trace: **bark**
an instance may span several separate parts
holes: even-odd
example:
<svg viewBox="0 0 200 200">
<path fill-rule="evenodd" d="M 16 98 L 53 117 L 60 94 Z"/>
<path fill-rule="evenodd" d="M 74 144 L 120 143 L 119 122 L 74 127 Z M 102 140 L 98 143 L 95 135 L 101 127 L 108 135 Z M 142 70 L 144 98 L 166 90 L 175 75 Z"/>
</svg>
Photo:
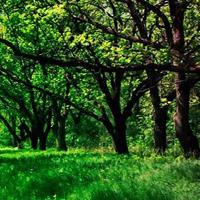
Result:
<svg viewBox="0 0 200 200">
<path fill-rule="evenodd" d="M 41 119 L 36 119 L 32 125 L 32 129 L 30 137 L 31 141 L 31 148 L 35 150 L 38 148 L 38 143 L 39 139 L 42 140 L 41 138 L 43 134 L 43 126 L 40 120 Z"/>
<path fill-rule="evenodd" d="M 67 112 L 63 114 L 61 112 L 61 108 L 63 108 L 58 106 L 58 102 L 57 101 L 53 101 L 54 109 L 54 125 L 53 129 L 55 136 L 56 134 L 57 145 L 57 149 L 60 150 L 67 151 L 67 146 L 65 138 L 66 131 L 65 128 L 65 124 L 68 112 L 67 114 Z"/>
<path fill-rule="evenodd" d="M 4 116 L 0 114 L 0 119 L 4 124 L 5 125 L 12 136 L 13 138 L 13 146 L 15 147 L 20 143 L 20 139 L 16 133 L 16 126 L 15 126 L 16 124 L 14 123 L 14 127 L 12 123 L 10 125 L 10 123 Z"/>
<path fill-rule="evenodd" d="M 11 125 L 13 130 L 14 133 L 15 131 L 15 134 L 14 135 L 16 135 L 16 117 L 14 116 L 10 116 Z M 14 136 L 13 137 L 13 147 L 17 147 L 18 146 L 18 142 L 21 142 L 19 141 L 18 141 L 16 137 Z"/>
<path fill-rule="evenodd" d="M 31 136 L 30 137 L 31 141 L 31 145 L 32 149 L 37 149 L 38 147 L 38 140 L 39 142 L 39 149 L 42 150 L 46 150 L 46 146 L 48 135 L 50 131 L 50 126 L 51 118 L 50 116 L 50 121 L 46 123 L 47 126 L 45 130 L 44 126 L 45 128 L 45 124 L 44 120 L 42 123 L 41 121 L 36 124 L 36 126 L 32 128 Z"/>
<path fill-rule="evenodd" d="M 12 143 L 13 147 L 18 147 L 18 140 L 14 137 L 13 136 Z"/>
<path fill-rule="evenodd" d="M 58 122 L 57 138 L 57 146 L 58 144 L 57 149 L 60 150 L 67 151 L 67 147 L 65 139 L 65 119 L 60 119 Z"/>
<path fill-rule="evenodd" d="M 200 155 L 200 151 L 198 141 L 196 136 L 192 132 L 189 122 L 189 109 L 190 91 L 189 83 L 188 85 L 186 76 L 184 72 L 178 72 L 175 79 L 176 95 L 176 104 L 177 102 L 176 112 L 174 116 L 174 121 L 175 125 L 176 135 L 178 138 L 186 156 L 190 156 L 192 154 L 198 158 Z M 169 1 L 170 11 L 173 23 L 172 25 L 173 35 L 173 44 L 171 47 L 173 65 L 178 67 L 183 68 L 184 58 L 184 49 L 185 45 L 184 36 L 184 28 L 183 24 L 184 18 L 184 14 L 187 8 L 186 4 L 176 1 Z"/>
<path fill-rule="evenodd" d="M 121 127 L 120 125 L 116 127 L 114 131 L 116 133 L 113 136 L 113 142 L 115 151 L 119 154 L 129 154 L 128 145 L 127 146 L 126 131 L 126 126 L 122 125 Z"/>
<path fill-rule="evenodd" d="M 41 133 L 40 137 L 39 138 L 39 149 L 42 150 L 46 150 L 47 136 L 49 135 L 45 133 Z"/>
<path fill-rule="evenodd" d="M 34 135 L 33 134 L 30 138 L 31 142 L 31 147 L 34 151 L 35 150 L 38 148 L 38 136 Z"/>
<path fill-rule="evenodd" d="M 113 116 L 114 121 L 113 132 L 112 137 L 113 135 L 113 142 L 115 151 L 119 154 L 129 154 L 128 146 L 126 136 L 126 119 L 128 118 L 124 118 L 123 114 L 121 111 L 121 104 L 120 100 L 121 92 L 121 84 L 123 77 L 123 73 L 116 73 L 115 76 L 115 80 L 113 80 L 111 98 L 112 100 L 109 102 L 108 103 Z"/>
<path fill-rule="evenodd" d="M 20 140 L 18 146 L 18 148 L 22 149 L 23 147 L 23 141 L 27 140 L 26 139 L 31 137 L 32 133 L 29 128 L 27 124 L 26 125 L 25 121 L 21 121 L 19 127 L 18 126 L 20 133 Z"/>
<path fill-rule="evenodd" d="M 154 126 L 153 130 L 154 142 L 154 147 L 157 153 L 164 153 L 166 149 L 167 145 L 166 132 L 167 114 L 167 106 L 163 107 L 161 105 L 161 101 L 159 93 L 159 89 L 155 81 L 157 74 L 154 69 L 150 71 L 147 71 L 147 74 L 149 78 L 152 78 L 153 84 L 152 82 L 153 87 L 150 88 L 151 101 L 153 106 L 153 110 Z"/>
<path fill-rule="evenodd" d="M 154 123 L 155 121 L 154 128 L 154 144 L 155 150 L 159 153 L 164 153 L 166 149 L 167 145 L 166 131 L 167 115 L 167 107 L 159 108 L 154 107 L 155 111 L 154 112 Z"/>
<path fill-rule="evenodd" d="M 103 110 L 104 119 L 106 119 L 103 122 L 104 126 L 108 129 L 107 130 L 112 137 L 114 149 L 116 153 L 121 154 L 129 154 L 128 146 L 127 142 L 126 133 L 126 120 L 123 119 L 122 115 L 120 116 L 115 116 L 115 125 L 112 124 L 107 116 Z"/>
<path fill-rule="evenodd" d="M 176 134 L 177 138 L 178 138 L 183 149 L 186 157 L 193 155 L 196 157 L 200 157 L 200 150 L 198 140 L 196 136 L 193 133 L 190 127 L 189 120 L 189 108 L 190 90 L 189 86 L 186 81 L 186 78 L 184 73 L 178 73 L 176 79 L 176 99 L 177 105 L 176 112 L 173 119 L 174 119 Z"/>
<path fill-rule="evenodd" d="M 51 123 L 52 115 L 52 111 L 53 110 L 49 109 L 47 119 L 46 117 L 46 121 L 43 121 L 40 125 L 40 150 L 46 150 L 46 146 L 48 135 L 51 129 Z M 45 125 L 46 123 L 46 127 L 45 129 Z"/>
</svg>

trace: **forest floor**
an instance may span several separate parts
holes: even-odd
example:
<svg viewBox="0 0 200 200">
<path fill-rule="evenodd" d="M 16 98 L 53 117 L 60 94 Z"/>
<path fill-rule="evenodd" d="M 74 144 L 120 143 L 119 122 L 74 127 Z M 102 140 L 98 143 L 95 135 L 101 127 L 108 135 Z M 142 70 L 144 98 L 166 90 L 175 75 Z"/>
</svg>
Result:
<svg viewBox="0 0 200 200">
<path fill-rule="evenodd" d="M 46 199 L 93 200 L 200 200 L 200 161 L 190 159 L 186 160 L 182 157 L 164 156 L 164 157 L 153 155 L 149 157 L 133 153 L 129 156 L 120 156 L 113 153 L 109 153 L 98 151 L 70 150 L 68 153 L 49 150 L 45 152 L 23 150 L 5 149 L 0 149 L 0 200 L 35 200 Z"/>
</svg>

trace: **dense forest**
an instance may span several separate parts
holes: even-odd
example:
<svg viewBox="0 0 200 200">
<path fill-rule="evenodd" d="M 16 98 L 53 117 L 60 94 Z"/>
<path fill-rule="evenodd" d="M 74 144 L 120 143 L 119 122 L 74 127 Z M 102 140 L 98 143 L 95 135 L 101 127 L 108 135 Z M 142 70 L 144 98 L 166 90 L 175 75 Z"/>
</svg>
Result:
<svg viewBox="0 0 200 200">
<path fill-rule="evenodd" d="M 31 0 L 1 0 L 0 6 L 0 162 L 6 164 L 1 166 L 0 174 L 3 179 L 17 180 L 16 188 L 10 181 L 0 181 L 0 199 L 7 199 L 139 199 L 184 199 L 199 199 L 200 195 L 198 191 L 200 174 L 200 144 L 200 42 L 200 0 L 45 0 L 41 1 Z M 187 189 L 187 184 L 192 185 L 186 190 L 181 191 L 181 187 Z M 94 186 L 82 188 L 92 182 Z M 170 173 L 174 168 L 174 174 Z"/>
</svg>

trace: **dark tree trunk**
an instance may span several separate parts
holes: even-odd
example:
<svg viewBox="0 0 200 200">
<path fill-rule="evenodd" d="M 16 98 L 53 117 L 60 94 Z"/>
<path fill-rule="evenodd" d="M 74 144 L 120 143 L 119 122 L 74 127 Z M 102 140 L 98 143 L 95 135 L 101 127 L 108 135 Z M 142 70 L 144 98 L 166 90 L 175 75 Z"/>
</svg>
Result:
<svg viewBox="0 0 200 200">
<path fill-rule="evenodd" d="M 46 150 L 46 146 L 48 135 L 51 129 L 51 123 L 52 115 L 52 111 L 53 110 L 49 109 L 48 113 L 47 117 L 48 116 L 46 119 L 46 121 L 41 121 L 41 122 L 38 127 L 38 130 L 40 142 L 40 150 Z M 45 127 L 46 124 L 46 129 Z M 45 117 L 44 118 L 45 120 Z"/>
<path fill-rule="evenodd" d="M 48 135 L 49 134 L 41 133 L 39 140 L 39 149 L 42 150 L 46 150 L 47 137 Z"/>
<path fill-rule="evenodd" d="M 115 151 L 119 154 L 129 154 L 128 146 L 127 142 L 126 133 L 126 124 L 124 120 L 122 118 L 120 121 L 120 117 L 116 118 L 118 119 L 115 123 L 115 127 L 113 129 L 113 135 L 112 133 L 113 138 L 113 142 Z"/>
<path fill-rule="evenodd" d="M 38 148 L 38 141 L 40 138 L 40 136 L 43 132 L 43 127 L 42 129 L 40 120 L 36 120 L 32 125 L 31 136 L 30 134 L 31 144 L 31 148 L 35 150 Z"/>
<path fill-rule="evenodd" d="M 16 146 L 21 143 L 21 139 L 20 138 L 16 133 L 16 122 L 14 122 L 12 121 L 13 119 L 12 117 L 11 119 L 12 124 L 10 124 L 10 123 L 4 116 L 0 114 L 0 119 L 4 124 L 5 125 L 12 136 L 12 143 L 14 147 L 18 147 Z"/>
<path fill-rule="evenodd" d="M 60 150 L 67 151 L 67 147 L 65 139 L 65 118 L 63 118 L 59 120 L 58 123 L 57 138 L 57 146 L 58 144 L 57 149 Z"/>
<path fill-rule="evenodd" d="M 155 150 L 159 153 L 164 153 L 166 149 L 167 145 L 166 132 L 167 114 L 167 107 L 159 108 L 156 110 L 155 106 L 154 109 L 155 109 L 154 114 L 154 144 Z"/>
<path fill-rule="evenodd" d="M 107 116 L 108 115 L 105 115 L 105 110 L 102 111 L 104 117 L 105 117 L 103 123 L 106 128 L 108 132 L 112 137 L 113 142 L 113 146 L 116 153 L 121 154 L 129 154 L 129 153 L 126 136 L 126 122 L 125 120 L 121 120 L 119 119 L 123 117 L 115 116 L 115 126 L 111 123 Z"/>
<path fill-rule="evenodd" d="M 14 147 L 18 147 L 18 141 L 15 136 L 14 138 L 13 136 L 12 141 L 13 148 Z"/>
<path fill-rule="evenodd" d="M 30 138 L 31 142 L 31 147 L 34 151 L 35 150 L 38 148 L 38 136 L 34 135 L 33 134 Z"/>
<path fill-rule="evenodd" d="M 176 135 L 179 140 L 182 147 L 186 156 L 188 156 L 193 155 L 197 157 L 200 156 L 200 150 L 198 140 L 196 136 L 192 133 L 189 122 L 189 108 L 190 90 L 189 86 L 186 81 L 186 78 L 184 73 L 178 73 L 176 79 L 176 98 L 177 104 L 176 113 L 174 116 L 174 120 L 176 132 Z"/>
<path fill-rule="evenodd" d="M 50 129 L 49 130 L 48 126 L 46 131 L 44 130 L 45 124 L 45 122 L 40 121 L 40 123 L 38 123 L 36 135 L 37 133 L 39 140 L 39 149 L 42 150 L 46 150 L 46 146 L 48 134 Z"/>
<path fill-rule="evenodd" d="M 11 125 L 13 132 L 13 140 L 12 138 L 13 143 L 12 141 L 13 147 L 17 147 L 18 145 L 19 140 L 18 139 L 16 136 L 16 117 L 14 116 L 10 116 Z"/>
<path fill-rule="evenodd" d="M 154 71 L 156 70 L 150 70 L 152 71 L 147 71 L 147 74 L 149 78 L 152 78 L 153 84 L 152 82 L 153 87 L 150 88 L 151 101 L 153 106 L 154 114 L 153 112 L 154 124 L 153 132 L 154 140 L 154 147 L 156 151 L 156 152 L 161 153 L 165 152 L 167 145 L 166 132 L 167 114 L 167 108 L 166 106 L 164 107 L 161 106 L 161 101 L 159 93 L 159 89 L 154 80 L 156 80 L 156 76 L 159 75 Z"/>
<path fill-rule="evenodd" d="M 121 154 L 129 154 L 128 146 L 127 143 L 126 134 L 125 130 L 117 130 L 115 131 L 116 135 L 113 136 L 114 150 L 115 148 L 116 153 Z"/>
<path fill-rule="evenodd" d="M 56 137 L 57 145 L 57 149 L 60 150 L 66 151 L 67 149 L 67 147 L 65 139 L 66 130 L 65 129 L 65 124 L 67 117 L 68 113 L 66 109 L 64 114 L 63 112 L 62 114 L 62 105 L 59 106 L 58 102 L 54 100 L 53 102 L 54 108 L 53 106 L 54 114 L 54 124 L 53 131 Z"/>
<path fill-rule="evenodd" d="M 186 156 L 193 154 L 198 158 L 200 154 L 199 144 L 197 138 L 193 134 L 189 122 L 189 108 L 190 92 L 190 88 L 184 72 L 178 72 L 175 79 L 176 95 L 176 103 L 177 101 L 176 113 L 174 116 L 174 120 L 176 132 L 176 136 L 177 136 L 183 149 Z M 183 67 L 184 60 L 188 58 L 184 58 L 185 43 L 184 30 L 184 15 L 187 8 L 187 5 L 181 2 L 177 1 L 169 1 L 170 11 L 173 23 L 172 25 L 173 31 L 173 43 L 171 49 L 173 65 L 179 67 Z"/>
</svg>

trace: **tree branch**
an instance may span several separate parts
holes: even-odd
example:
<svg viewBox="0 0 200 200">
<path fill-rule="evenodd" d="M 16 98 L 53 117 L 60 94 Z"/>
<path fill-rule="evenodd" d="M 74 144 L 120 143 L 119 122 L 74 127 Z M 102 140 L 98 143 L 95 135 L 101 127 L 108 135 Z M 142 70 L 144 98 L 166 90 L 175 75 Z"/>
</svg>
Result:
<svg viewBox="0 0 200 200">
<path fill-rule="evenodd" d="M 42 64 L 48 64 L 54 66 L 58 66 L 66 68 L 67 67 L 81 67 L 91 71 L 115 72 L 118 71 L 124 72 L 131 71 L 141 71 L 151 69 L 156 69 L 162 71 L 181 72 L 196 73 L 200 73 L 200 66 L 194 66 L 185 68 L 183 67 L 179 67 L 175 66 L 170 63 L 162 64 L 155 64 L 155 63 L 140 65 L 135 65 L 131 64 L 122 66 L 123 65 L 113 67 L 111 66 L 108 67 L 102 64 L 96 64 L 76 59 L 77 58 L 71 58 L 73 59 L 67 61 L 59 60 L 52 58 L 40 55 L 38 55 L 28 54 L 20 51 L 14 44 L 7 40 L 0 38 L 0 43 L 4 44 L 13 50 L 14 55 L 25 59 L 32 60 L 36 61 Z"/>
<path fill-rule="evenodd" d="M 148 78 L 139 84 L 135 90 L 133 91 L 131 97 L 126 106 L 124 109 L 123 114 L 124 119 L 127 119 L 130 115 L 131 117 L 132 111 L 132 109 L 135 104 L 139 99 L 142 96 L 148 91 L 150 87 L 154 87 L 162 78 L 164 74 L 161 74 L 160 76 L 155 79 L 157 80 L 153 80 L 153 83 L 152 80 Z"/>
</svg>

